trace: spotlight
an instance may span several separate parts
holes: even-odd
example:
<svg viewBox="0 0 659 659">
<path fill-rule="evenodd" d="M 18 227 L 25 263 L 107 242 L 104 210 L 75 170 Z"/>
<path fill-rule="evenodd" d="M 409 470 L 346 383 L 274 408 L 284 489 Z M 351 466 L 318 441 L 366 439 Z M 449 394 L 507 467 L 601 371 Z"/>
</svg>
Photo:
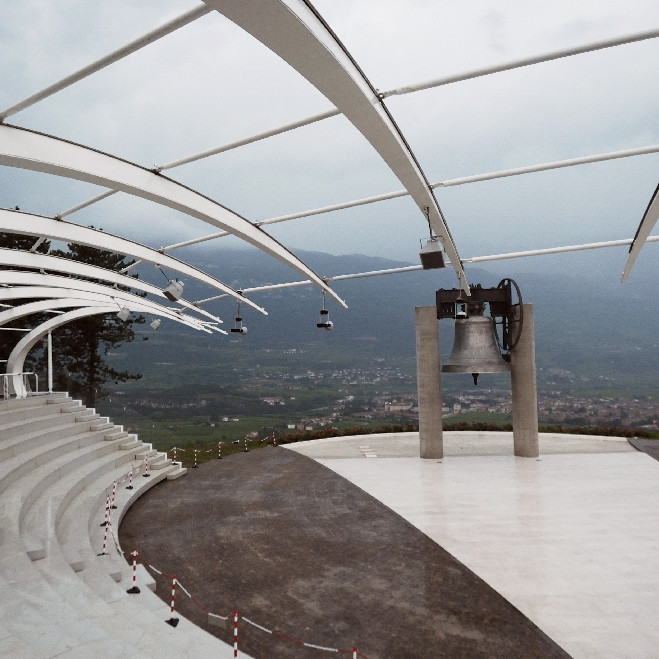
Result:
<svg viewBox="0 0 659 659">
<path fill-rule="evenodd" d="M 322 308 L 320 311 L 320 322 L 316 323 L 317 328 L 321 328 L 331 332 L 334 326 L 333 322 L 329 318 L 329 311 L 326 307 L 325 302 L 325 293 L 323 290 L 322 295 Z"/>
<path fill-rule="evenodd" d="M 432 236 L 421 250 L 419 256 L 423 270 L 434 269 L 446 268 L 442 247 L 436 236 Z"/>
<path fill-rule="evenodd" d="M 130 314 L 130 310 L 127 307 L 123 306 L 125 307 L 121 307 L 119 312 L 117 313 L 117 317 L 121 320 L 125 322 L 129 318 Z"/>
<path fill-rule="evenodd" d="M 154 319 L 150 324 L 151 328 L 155 330 L 158 330 L 161 324 L 161 320 L 159 319 Z"/>
<path fill-rule="evenodd" d="M 242 324 L 242 317 L 236 315 L 235 320 L 235 327 L 230 329 L 231 333 L 239 333 L 243 335 L 247 333 L 247 327 Z"/>
<path fill-rule="evenodd" d="M 163 291 L 164 295 L 168 299 L 173 302 L 178 301 L 182 296 L 184 283 L 178 280 L 174 281 L 170 280 L 169 284 Z"/>
</svg>

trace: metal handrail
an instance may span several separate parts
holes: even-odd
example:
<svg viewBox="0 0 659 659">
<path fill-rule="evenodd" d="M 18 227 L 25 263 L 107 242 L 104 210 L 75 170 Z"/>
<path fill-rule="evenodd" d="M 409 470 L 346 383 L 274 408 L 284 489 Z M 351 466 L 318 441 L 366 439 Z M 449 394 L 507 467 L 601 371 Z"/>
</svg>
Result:
<svg viewBox="0 0 659 659">
<path fill-rule="evenodd" d="M 21 375 L 23 388 L 26 393 L 26 396 L 30 394 L 39 394 L 38 378 L 38 374 L 34 372 L 15 372 L 13 373 L 8 373 L 2 374 L 2 396 L 5 400 L 11 397 L 10 386 L 10 382 L 9 378 Z M 35 386 L 33 391 L 31 390 L 30 385 L 29 376 L 34 376 L 35 382 Z"/>
</svg>

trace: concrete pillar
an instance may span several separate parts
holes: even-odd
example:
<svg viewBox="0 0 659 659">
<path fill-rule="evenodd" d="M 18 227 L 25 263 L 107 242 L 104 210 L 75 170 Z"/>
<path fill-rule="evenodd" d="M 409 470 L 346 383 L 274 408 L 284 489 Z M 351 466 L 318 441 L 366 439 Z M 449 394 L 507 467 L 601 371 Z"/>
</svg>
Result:
<svg viewBox="0 0 659 659">
<path fill-rule="evenodd" d="M 419 417 L 420 457 L 430 459 L 443 459 L 442 405 L 440 371 L 439 328 L 437 316 L 437 310 L 435 306 L 415 307 L 417 374 Z"/>
<path fill-rule="evenodd" d="M 537 391 L 535 353 L 533 309 L 533 304 L 523 304 L 523 319 L 520 338 L 517 345 L 511 353 L 511 378 L 513 422 L 514 455 L 521 457 L 539 457 Z M 519 316 L 519 307 L 516 307 L 516 315 Z"/>
</svg>

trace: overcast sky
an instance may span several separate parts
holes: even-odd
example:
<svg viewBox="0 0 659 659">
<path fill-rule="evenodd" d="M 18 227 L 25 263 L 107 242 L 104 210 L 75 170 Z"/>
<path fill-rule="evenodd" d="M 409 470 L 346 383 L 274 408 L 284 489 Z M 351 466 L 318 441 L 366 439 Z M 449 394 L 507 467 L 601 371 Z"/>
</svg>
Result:
<svg viewBox="0 0 659 659">
<path fill-rule="evenodd" d="M 164 163 L 330 109 L 330 103 L 286 64 L 223 17 L 213 13 L 8 120 L 12 123 L 64 137 L 148 166 Z M 645 41 L 385 100 L 430 182 L 659 143 L 659 38 Z M 655 0 L 472 0 L 316 0 L 315 4 L 375 87 L 384 91 L 422 81 L 659 27 L 659 3 Z M 659 180 L 659 154 L 655 154 L 436 190 L 436 195 L 462 257 L 632 237 Z M 393 191 L 403 187 L 346 119 L 335 118 L 166 172 L 169 176 L 191 186 L 254 221 Z M 198 4 L 184 0 L 91 2 L 87 0 L 0 0 L 0 105 L 3 109 Z M 426 221 L 408 197 L 275 225 L 265 229 L 291 249 L 375 255 L 408 262 L 418 262 L 419 240 L 427 235 Z M 197 221 L 123 193 L 66 219 L 128 236 L 157 247 L 214 231 Z M 0 168 L 0 205 L 52 216 L 102 191 L 94 186 L 15 169 Z M 625 248 L 607 251 L 618 282 L 626 257 Z M 658 243 L 646 245 L 638 264 L 657 260 Z M 219 248 L 238 244 L 226 239 L 217 242 Z"/>
</svg>

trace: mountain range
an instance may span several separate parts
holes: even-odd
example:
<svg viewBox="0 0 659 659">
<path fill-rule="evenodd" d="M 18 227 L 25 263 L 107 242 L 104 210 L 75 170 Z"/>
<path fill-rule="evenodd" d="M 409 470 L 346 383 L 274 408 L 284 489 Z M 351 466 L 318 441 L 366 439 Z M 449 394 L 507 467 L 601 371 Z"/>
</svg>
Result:
<svg viewBox="0 0 659 659">
<path fill-rule="evenodd" d="M 458 287 L 452 268 L 341 280 L 332 285 L 349 306 L 346 310 L 328 298 L 325 304 L 335 328 L 330 332 L 317 328 L 324 299 L 318 289 L 310 285 L 253 293 L 249 297 L 269 312 L 266 316 L 244 305 L 239 312 L 249 333 L 210 336 L 164 322 L 157 334 L 145 324 L 140 332 L 150 339 L 122 346 L 115 358 L 148 375 L 156 365 L 168 364 L 181 377 L 204 380 L 209 361 L 224 359 L 216 355 L 226 355 L 233 371 L 260 361 L 258 356 L 271 350 L 282 354 L 283 365 L 290 356 L 290 349 L 359 359 L 388 358 L 407 359 L 413 366 L 415 351 L 414 306 L 433 305 L 436 289 Z M 559 259 L 554 269 L 523 269 L 511 263 L 488 263 L 486 267 L 468 267 L 469 283 L 495 287 L 503 277 L 516 280 L 525 302 L 533 303 L 539 388 L 550 387 L 555 373 L 567 374 L 572 389 L 621 396 L 659 395 L 658 314 L 655 269 L 638 270 L 633 284 L 622 285 L 596 255 Z M 215 250 L 196 248 L 180 257 L 237 289 L 298 280 L 297 274 L 255 249 Z M 338 256 L 321 252 L 296 252 L 320 276 L 332 276 L 403 267 L 411 264 L 358 254 Z M 238 308 L 234 300 L 227 298 L 203 305 L 205 309 L 223 318 L 225 331 L 233 327 Z M 192 301 L 213 296 L 211 290 L 193 281 L 185 281 L 185 298 Z M 441 352 L 445 359 L 452 346 L 452 320 L 440 321 Z"/>
</svg>

